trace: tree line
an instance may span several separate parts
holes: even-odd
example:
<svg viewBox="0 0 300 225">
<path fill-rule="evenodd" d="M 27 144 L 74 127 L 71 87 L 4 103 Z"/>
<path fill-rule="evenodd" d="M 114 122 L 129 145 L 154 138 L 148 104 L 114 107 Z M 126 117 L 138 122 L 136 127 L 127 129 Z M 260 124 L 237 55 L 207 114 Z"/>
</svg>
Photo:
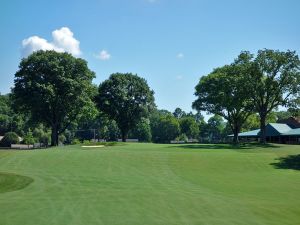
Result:
<svg viewBox="0 0 300 225">
<path fill-rule="evenodd" d="M 234 133 L 234 142 L 238 143 L 238 133 L 246 129 L 261 127 L 261 141 L 265 143 L 265 136 L 264 127 L 269 120 L 273 122 L 280 116 L 299 115 L 300 61 L 296 53 L 291 51 L 283 52 L 265 49 L 258 51 L 256 56 L 243 51 L 232 64 L 215 69 L 209 74 L 201 78 L 195 89 L 195 95 L 197 99 L 193 102 L 193 108 L 197 111 L 186 113 L 178 107 L 173 113 L 166 110 L 158 110 L 155 104 L 154 93 L 148 85 L 146 80 L 135 74 L 127 73 L 114 73 L 97 87 L 92 83 L 95 73 L 89 69 L 85 60 L 74 57 L 67 53 L 58 53 L 54 51 L 38 51 L 21 60 L 18 70 L 15 75 L 14 87 L 9 95 L 0 95 L 0 135 L 13 131 L 24 138 L 27 143 L 37 141 L 47 143 L 51 141 L 51 146 L 56 146 L 59 142 L 71 143 L 76 135 L 84 139 L 89 135 L 81 131 L 92 130 L 97 132 L 97 138 L 109 140 L 115 140 L 121 137 L 124 142 L 128 137 L 137 138 L 142 141 L 150 141 L 164 143 L 174 140 L 181 140 L 196 139 L 204 142 L 219 141 L 225 141 L 228 134 Z M 278 106 L 285 106 L 289 108 L 288 112 L 274 113 Z M 214 115 L 206 122 L 200 111 L 205 111 Z"/>
</svg>

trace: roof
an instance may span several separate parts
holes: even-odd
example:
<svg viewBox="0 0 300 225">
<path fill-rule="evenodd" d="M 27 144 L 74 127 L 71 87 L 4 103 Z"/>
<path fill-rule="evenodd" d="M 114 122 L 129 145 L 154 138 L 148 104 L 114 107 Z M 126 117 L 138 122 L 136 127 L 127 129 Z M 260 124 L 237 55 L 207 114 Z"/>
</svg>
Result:
<svg viewBox="0 0 300 225">
<path fill-rule="evenodd" d="M 300 136 L 300 128 L 296 128 L 298 129 L 291 129 L 291 130 L 287 132 L 282 134 L 284 136 L 291 136 L 295 135 Z"/>
<path fill-rule="evenodd" d="M 254 137 L 259 135 L 258 134 L 260 131 L 260 129 L 256 129 L 258 130 L 255 130 L 244 132 L 238 134 L 239 137 L 247 137 L 245 136 L 252 137 L 250 136 Z M 231 137 L 235 136 L 232 134 L 233 135 L 228 135 Z"/>
<path fill-rule="evenodd" d="M 289 131 L 293 129 L 292 128 L 286 124 L 274 123 L 269 123 L 266 127 L 266 135 L 269 136 L 277 136 L 281 134 L 289 132 Z"/>
<path fill-rule="evenodd" d="M 294 130 L 298 130 L 298 131 L 290 135 L 298 135 L 298 132 L 300 132 L 300 129 L 293 129 L 289 126 L 286 124 L 274 123 L 270 123 L 266 125 L 266 136 L 279 136 L 283 134 L 288 135 L 289 135 L 288 133 L 293 131 Z M 254 130 L 245 132 L 239 133 L 238 137 L 258 137 L 260 132 L 260 129 L 259 129 Z M 231 137 L 233 137 L 233 135 L 228 135 Z"/>
<path fill-rule="evenodd" d="M 246 132 L 239 133 L 240 138 L 241 137 L 246 136 L 258 136 L 258 134 L 260 131 L 260 129 L 256 129 L 258 130 L 254 130 Z"/>
</svg>

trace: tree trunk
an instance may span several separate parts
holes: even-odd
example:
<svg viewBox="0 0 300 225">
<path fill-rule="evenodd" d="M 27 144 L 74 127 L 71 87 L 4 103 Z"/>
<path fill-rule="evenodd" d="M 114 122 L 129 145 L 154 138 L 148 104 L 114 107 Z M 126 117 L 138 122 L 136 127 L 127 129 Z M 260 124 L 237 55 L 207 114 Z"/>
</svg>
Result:
<svg viewBox="0 0 300 225">
<path fill-rule="evenodd" d="M 128 131 L 123 130 L 121 131 L 122 135 L 122 142 L 126 142 L 127 137 L 128 135 Z"/>
<path fill-rule="evenodd" d="M 237 126 L 235 126 L 234 128 L 234 132 L 233 130 L 234 134 L 233 143 L 236 145 L 240 144 L 239 143 L 239 139 L 238 135 L 240 131 L 240 128 Z"/>
<path fill-rule="evenodd" d="M 262 115 L 260 115 L 260 143 L 265 144 L 266 144 L 266 116 Z"/>
<path fill-rule="evenodd" d="M 52 126 L 51 141 L 51 146 L 58 146 L 58 129 L 56 125 L 54 125 Z"/>
</svg>

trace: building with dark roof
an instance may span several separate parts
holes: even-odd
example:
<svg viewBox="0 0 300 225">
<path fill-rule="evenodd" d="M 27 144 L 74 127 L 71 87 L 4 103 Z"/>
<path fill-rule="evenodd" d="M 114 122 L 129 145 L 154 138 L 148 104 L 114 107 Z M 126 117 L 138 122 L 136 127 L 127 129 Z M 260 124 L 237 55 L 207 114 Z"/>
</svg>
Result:
<svg viewBox="0 0 300 225">
<path fill-rule="evenodd" d="M 293 144 L 300 144 L 300 121 L 298 125 L 294 120 L 288 120 L 286 121 L 290 123 L 270 123 L 266 125 L 266 141 L 272 143 Z M 239 133 L 239 138 L 243 141 L 255 141 L 253 140 L 259 141 L 260 135 L 260 129 L 256 129 L 258 130 L 255 130 Z M 234 135 L 230 135 L 231 138 Z M 299 124 L 299 129 L 298 127 Z"/>
</svg>

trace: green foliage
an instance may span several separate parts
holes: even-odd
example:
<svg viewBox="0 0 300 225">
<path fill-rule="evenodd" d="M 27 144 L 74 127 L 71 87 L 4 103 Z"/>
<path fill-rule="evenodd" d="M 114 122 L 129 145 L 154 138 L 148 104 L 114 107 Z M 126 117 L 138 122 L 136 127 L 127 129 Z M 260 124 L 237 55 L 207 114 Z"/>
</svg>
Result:
<svg viewBox="0 0 300 225">
<path fill-rule="evenodd" d="M 145 79 L 139 77 L 130 73 L 123 74 L 121 73 L 115 73 L 110 76 L 109 79 L 100 84 L 98 89 L 99 93 L 96 99 L 99 109 L 106 114 L 110 119 L 115 120 L 118 126 L 121 131 L 123 142 L 127 137 L 129 130 L 135 127 L 142 117 L 147 118 L 149 113 L 154 107 L 154 93 L 149 87 Z"/>
<path fill-rule="evenodd" d="M 186 112 L 185 112 L 180 108 L 176 108 L 174 112 L 173 111 L 174 118 L 175 116 L 178 120 L 179 119 L 186 116 Z"/>
<path fill-rule="evenodd" d="M 34 139 L 33 134 L 30 129 L 25 135 L 23 139 L 24 144 L 31 145 L 35 143 L 35 139 Z"/>
<path fill-rule="evenodd" d="M 151 142 L 152 138 L 150 123 L 149 119 L 143 118 L 139 121 L 135 128 L 130 132 L 129 137 L 132 138 L 136 138 L 141 142 Z"/>
<path fill-rule="evenodd" d="M 84 144 L 86 145 L 92 143 L 88 140 L 84 140 L 83 143 Z"/>
<path fill-rule="evenodd" d="M 281 105 L 286 106 L 295 101 L 296 98 L 300 91 L 300 61 L 298 55 L 293 51 L 279 51 L 266 49 L 262 50 L 259 50 L 256 58 L 252 57 L 252 68 L 246 75 L 249 80 L 248 92 L 251 93 L 256 112 L 260 115 L 261 142 L 265 143 L 266 139 L 265 132 L 266 118 L 271 111 Z"/>
<path fill-rule="evenodd" d="M 19 68 L 15 75 L 15 86 L 13 89 L 13 98 L 15 107 L 22 112 L 29 112 L 36 122 L 42 122 L 46 127 L 51 127 L 52 131 L 51 145 L 58 145 L 58 135 L 64 131 L 71 123 L 80 117 L 86 111 L 85 109 L 93 104 L 91 98 L 95 92 L 91 82 L 95 76 L 93 72 L 88 69 L 86 60 L 74 57 L 67 53 L 60 53 L 53 51 L 37 51 L 21 61 Z"/>
<path fill-rule="evenodd" d="M 73 139 L 71 143 L 72 145 L 76 145 L 81 143 L 80 140 L 75 138 L 76 139 Z"/>
<path fill-rule="evenodd" d="M 14 132 L 6 132 L 4 136 L 0 143 L 1 146 L 4 147 L 10 147 L 12 143 L 13 144 L 17 144 L 19 143 L 19 139 L 18 135 Z"/>
<path fill-rule="evenodd" d="M 233 133 L 234 133 L 234 142 L 238 143 L 238 134 L 243 124 L 249 115 L 252 113 L 253 107 L 247 86 L 248 79 L 244 76 L 251 67 L 249 60 L 251 59 L 251 55 L 246 52 L 242 52 L 234 63 L 216 69 L 209 75 L 201 77 L 200 81 L 196 87 L 196 91 L 195 94 L 197 97 L 193 104 L 193 108 L 200 110 L 207 111 L 211 113 L 219 115 L 226 119 L 229 123 Z"/>
<path fill-rule="evenodd" d="M 211 116 L 207 123 L 207 127 L 206 127 L 210 143 L 211 142 L 221 142 L 224 137 L 223 133 L 226 126 L 225 122 L 224 121 L 221 116 L 217 115 Z"/>
<path fill-rule="evenodd" d="M 61 134 L 60 134 L 58 139 L 59 143 L 60 144 L 64 144 L 66 142 L 66 138 L 65 135 Z"/>
<path fill-rule="evenodd" d="M 152 134 L 152 138 L 154 142 L 163 143 L 169 143 L 170 141 L 175 139 L 180 133 L 180 126 L 178 121 L 175 117 L 171 115 L 167 115 L 167 116 L 162 115 L 157 118 L 153 119 L 153 121 L 151 124 Z"/>
<path fill-rule="evenodd" d="M 6 132 L 13 131 L 22 135 L 24 134 L 24 130 L 26 130 L 28 125 L 28 115 L 20 114 L 21 113 L 16 113 L 12 106 L 12 102 L 10 93 L 6 95 L 0 95 L 0 135 L 4 135 Z"/>
<path fill-rule="evenodd" d="M 179 120 L 180 123 L 181 133 L 186 135 L 189 139 L 194 139 L 198 138 L 199 134 L 199 126 L 196 122 L 195 119 L 189 116 L 190 117 L 184 117 Z"/>
<path fill-rule="evenodd" d="M 184 133 L 180 134 L 178 137 L 177 136 L 175 140 L 178 141 L 182 141 L 187 142 L 188 140 L 188 138 L 186 134 Z"/>
</svg>

